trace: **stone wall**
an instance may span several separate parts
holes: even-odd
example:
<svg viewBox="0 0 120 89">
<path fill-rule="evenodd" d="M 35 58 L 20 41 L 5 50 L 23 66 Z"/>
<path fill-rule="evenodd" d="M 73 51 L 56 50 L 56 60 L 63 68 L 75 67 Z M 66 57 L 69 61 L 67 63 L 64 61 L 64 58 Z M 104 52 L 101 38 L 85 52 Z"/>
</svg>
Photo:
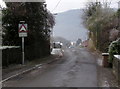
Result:
<svg viewBox="0 0 120 89">
<path fill-rule="evenodd" d="M 6 47 L 1 47 L 0 50 L 1 53 L 0 57 L 2 57 L 2 67 L 5 67 L 6 65 L 6 67 L 12 64 L 21 64 L 22 62 L 22 57 L 21 48 L 19 47 L 14 47 L 10 46 L 12 47 L 8 46 L 4 46 Z"/>
<path fill-rule="evenodd" d="M 113 64 L 113 72 L 116 77 L 116 78 L 118 81 L 118 85 L 120 85 L 120 55 L 114 55 Z"/>
</svg>

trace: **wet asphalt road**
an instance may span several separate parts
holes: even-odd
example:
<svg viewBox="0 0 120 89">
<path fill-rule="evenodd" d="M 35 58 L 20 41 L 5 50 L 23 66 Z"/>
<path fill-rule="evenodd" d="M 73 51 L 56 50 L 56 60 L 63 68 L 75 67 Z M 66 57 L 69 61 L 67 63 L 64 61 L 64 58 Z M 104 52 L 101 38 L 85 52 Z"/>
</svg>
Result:
<svg viewBox="0 0 120 89">
<path fill-rule="evenodd" d="M 17 77 L 5 82 L 3 85 L 5 87 L 96 87 L 98 86 L 97 71 L 97 65 L 95 57 L 86 49 L 84 48 L 72 48 L 70 49 L 66 49 L 64 55 L 65 56 L 61 58 L 57 61 L 46 66 L 48 67 L 42 72 L 41 73 L 39 68 L 23 75 Z"/>
</svg>

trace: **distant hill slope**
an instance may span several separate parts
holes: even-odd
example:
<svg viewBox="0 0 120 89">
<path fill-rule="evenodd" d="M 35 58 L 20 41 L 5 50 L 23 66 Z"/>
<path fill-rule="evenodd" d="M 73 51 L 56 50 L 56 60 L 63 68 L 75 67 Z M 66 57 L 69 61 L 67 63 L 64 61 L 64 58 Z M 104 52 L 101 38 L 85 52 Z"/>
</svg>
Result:
<svg viewBox="0 0 120 89">
<path fill-rule="evenodd" d="M 59 14 L 55 16 L 56 18 L 56 24 L 53 30 L 54 30 L 54 36 L 57 36 L 62 37 L 66 39 L 71 41 L 75 41 L 79 38 L 81 38 L 83 40 L 87 39 L 87 30 L 83 25 L 82 23 L 83 19 L 82 21 L 83 10 L 81 9 L 75 9 L 77 10 L 72 10 L 61 13 L 57 13 Z"/>
</svg>

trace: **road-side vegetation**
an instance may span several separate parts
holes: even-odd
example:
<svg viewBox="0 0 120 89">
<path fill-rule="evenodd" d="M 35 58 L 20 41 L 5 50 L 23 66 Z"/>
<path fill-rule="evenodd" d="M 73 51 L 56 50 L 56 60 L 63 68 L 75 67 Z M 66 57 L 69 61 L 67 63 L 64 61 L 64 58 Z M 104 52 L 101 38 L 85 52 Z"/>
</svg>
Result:
<svg viewBox="0 0 120 89">
<path fill-rule="evenodd" d="M 120 37 L 120 27 L 119 23 L 120 9 L 118 10 L 110 8 L 109 4 L 108 3 L 94 2 L 90 2 L 92 3 L 88 3 L 85 10 L 84 11 L 85 13 L 83 17 L 85 26 L 88 28 L 89 32 L 89 39 L 93 41 L 92 42 L 94 46 L 94 48 L 101 51 L 102 52 L 108 52 L 109 46 L 112 41 L 114 41 Z"/>
<path fill-rule="evenodd" d="M 118 39 L 117 40 L 112 42 L 109 47 L 109 63 L 112 63 L 114 58 L 114 55 L 116 55 L 120 54 L 120 38 Z"/>
<path fill-rule="evenodd" d="M 20 21 L 25 21 L 28 25 L 28 37 L 25 38 L 25 60 L 29 60 L 28 61 L 36 59 L 43 57 L 44 57 L 50 54 L 50 35 L 51 29 L 55 24 L 54 16 L 47 10 L 46 5 L 45 3 L 39 2 L 8 2 L 6 3 L 7 7 L 8 8 L 3 8 L 2 12 L 3 16 L 2 17 L 3 35 L 3 46 L 20 46 L 21 48 L 21 39 L 18 34 L 18 25 Z M 13 58 L 9 59 L 12 60 L 12 59 Z M 4 62 L 4 59 L 3 60 Z"/>
</svg>

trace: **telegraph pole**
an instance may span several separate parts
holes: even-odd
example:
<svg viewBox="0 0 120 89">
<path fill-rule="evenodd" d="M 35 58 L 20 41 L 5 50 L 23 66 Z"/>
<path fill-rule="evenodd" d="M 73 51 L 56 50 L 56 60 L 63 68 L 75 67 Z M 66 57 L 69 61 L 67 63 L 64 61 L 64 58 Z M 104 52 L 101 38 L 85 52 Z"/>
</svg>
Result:
<svg viewBox="0 0 120 89">
<path fill-rule="evenodd" d="M 120 0 L 118 3 L 118 9 L 120 9 Z"/>
<path fill-rule="evenodd" d="M 120 10 L 120 2 L 119 0 L 118 5 L 118 30 L 120 26 L 119 25 L 120 25 L 119 20 L 120 22 L 120 18 L 119 14 L 120 16 L 119 12 L 120 14 L 119 8 Z"/>
</svg>

